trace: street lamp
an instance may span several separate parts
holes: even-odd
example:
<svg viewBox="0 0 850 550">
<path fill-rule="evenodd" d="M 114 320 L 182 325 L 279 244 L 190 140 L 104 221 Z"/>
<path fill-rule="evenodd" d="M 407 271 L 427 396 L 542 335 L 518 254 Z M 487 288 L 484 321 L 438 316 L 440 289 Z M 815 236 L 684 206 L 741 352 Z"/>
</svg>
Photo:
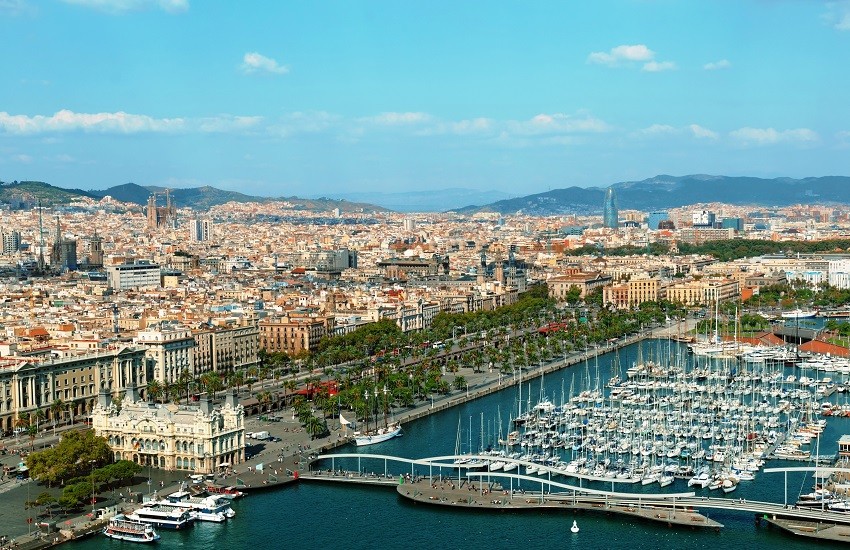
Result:
<svg viewBox="0 0 850 550">
<path fill-rule="evenodd" d="M 90 471 L 92 490 L 92 496 L 91 500 L 92 510 L 92 520 L 94 520 L 96 496 L 95 498 L 95 489 L 93 472 L 94 470 L 94 465 L 96 461 L 92 459 L 90 462 L 91 468 L 90 466 Z"/>
</svg>

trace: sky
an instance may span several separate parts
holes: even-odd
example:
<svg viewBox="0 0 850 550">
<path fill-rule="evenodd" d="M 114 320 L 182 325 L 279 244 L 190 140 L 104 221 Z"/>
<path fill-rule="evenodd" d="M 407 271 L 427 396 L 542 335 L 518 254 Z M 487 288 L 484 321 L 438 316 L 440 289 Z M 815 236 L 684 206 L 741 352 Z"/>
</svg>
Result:
<svg viewBox="0 0 850 550">
<path fill-rule="evenodd" d="M 410 2 L 345 0 L 308 2 L 269 0 L 0 0 L 0 181 L 40 180 L 65 188 L 102 189 L 129 182 L 177 188 L 207 185 L 263 196 L 337 197 L 346 193 L 465 188 L 521 195 L 572 186 L 603 186 L 665 174 L 747 175 L 760 177 L 850 175 L 850 1 L 787 0 L 447 1 Z"/>
</svg>

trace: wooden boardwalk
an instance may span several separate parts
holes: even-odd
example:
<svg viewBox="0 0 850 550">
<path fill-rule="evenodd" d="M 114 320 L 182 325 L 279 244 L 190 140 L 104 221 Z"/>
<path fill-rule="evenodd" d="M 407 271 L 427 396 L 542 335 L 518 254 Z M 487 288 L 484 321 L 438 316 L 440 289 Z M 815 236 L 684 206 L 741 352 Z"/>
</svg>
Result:
<svg viewBox="0 0 850 550">
<path fill-rule="evenodd" d="M 723 525 L 705 516 L 688 506 L 670 507 L 657 507 L 647 503 L 640 505 L 612 500 L 606 501 L 597 497 L 574 497 L 562 498 L 535 492 L 520 493 L 507 491 L 500 488 L 486 489 L 468 484 L 462 487 L 456 484 L 443 483 L 433 484 L 423 482 L 401 484 L 397 486 L 398 494 L 415 502 L 459 508 L 506 511 L 528 511 L 532 510 L 597 512 L 622 515 L 640 519 L 665 523 L 670 526 L 721 529 Z"/>
</svg>

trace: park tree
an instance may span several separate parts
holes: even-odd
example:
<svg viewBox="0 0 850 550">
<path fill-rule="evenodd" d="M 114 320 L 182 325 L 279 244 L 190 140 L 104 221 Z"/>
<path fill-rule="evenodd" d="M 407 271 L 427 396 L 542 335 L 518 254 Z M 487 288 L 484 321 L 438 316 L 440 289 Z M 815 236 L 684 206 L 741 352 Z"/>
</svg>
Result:
<svg viewBox="0 0 850 550">
<path fill-rule="evenodd" d="M 66 433 L 55 447 L 32 453 L 26 458 L 31 477 L 49 485 L 57 484 L 75 477 L 85 476 L 90 473 L 92 468 L 110 462 L 112 453 L 105 438 L 96 436 L 92 430 L 72 431 Z"/>
</svg>

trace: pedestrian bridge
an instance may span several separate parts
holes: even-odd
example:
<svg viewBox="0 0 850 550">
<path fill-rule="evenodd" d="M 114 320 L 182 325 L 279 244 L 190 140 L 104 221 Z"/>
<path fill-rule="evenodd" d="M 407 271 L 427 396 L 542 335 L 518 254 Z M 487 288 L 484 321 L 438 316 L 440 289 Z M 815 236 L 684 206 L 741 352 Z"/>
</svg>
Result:
<svg viewBox="0 0 850 550">
<path fill-rule="evenodd" d="M 400 483 L 399 477 L 424 478 L 433 483 L 447 477 L 453 477 L 471 483 L 476 482 L 479 492 L 496 482 L 513 497 L 519 486 L 540 485 L 540 492 L 523 492 L 524 498 L 534 494 L 541 504 L 554 502 L 577 505 L 594 505 L 617 508 L 708 509 L 750 513 L 774 519 L 780 517 L 850 526 L 850 514 L 816 507 L 799 507 L 788 503 L 787 472 L 816 472 L 826 475 L 834 473 L 850 473 L 850 468 L 803 467 L 769 468 L 764 470 L 765 474 L 783 473 L 785 478 L 785 503 L 756 501 L 730 497 L 697 496 L 695 492 L 673 493 L 644 493 L 613 491 L 614 485 L 629 482 L 584 475 L 569 475 L 578 479 L 578 485 L 563 482 L 563 472 L 550 467 L 543 466 L 544 476 L 534 476 L 498 471 L 479 470 L 480 466 L 467 463 L 455 464 L 460 459 L 494 461 L 492 455 L 449 455 L 416 459 L 377 454 L 355 453 L 318 455 L 312 465 L 319 461 L 330 462 L 329 473 L 305 474 L 302 478 L 374 485 L 396 486 Z M 612 484 L 612 491 L 581 486 L 583 481 L 594 481 Z M 498 457 L 499 461 L 540 468 L 539 464 L 522 460 Z M 352 460 L 357 460 L 357 471 L 341 469 L 341 465 L 350 464 Z M 383 472 L 375 470 L 375 464 L 383 466 Z"/>
</svg>

